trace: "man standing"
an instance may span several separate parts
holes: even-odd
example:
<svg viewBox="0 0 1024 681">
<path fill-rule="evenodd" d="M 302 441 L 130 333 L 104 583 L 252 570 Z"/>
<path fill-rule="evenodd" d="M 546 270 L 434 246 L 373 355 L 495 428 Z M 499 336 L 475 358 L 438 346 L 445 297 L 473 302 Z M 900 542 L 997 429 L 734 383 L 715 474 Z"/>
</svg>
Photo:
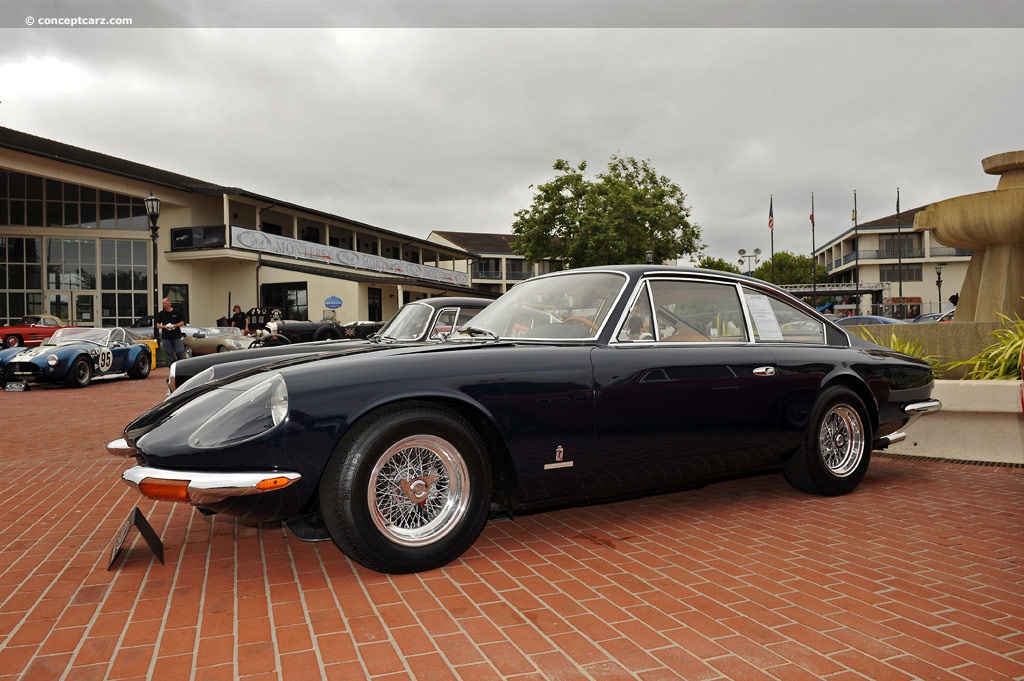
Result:
<svg viewBox="0 0 1024 681">
<path fill-rule="evenodd" d="M 249 318 L 241 309 L 240 305 L 235 305 L 233 311 L 231 325 L 242 330 L 243 334 L 249 334 Z"/>
<path fill-rule="evenodd" d="M 176 360 L 185 359 L 185 353 L 181 328 L 185 323 L 183 315 L 179 310 L 173 308 L 168 298 L 163 298 L 162 303 L 162 309 L 157 316 L 157 324 L 161 331 L 160 345 L 166 359 L 168 366 Z"/>
</svg>

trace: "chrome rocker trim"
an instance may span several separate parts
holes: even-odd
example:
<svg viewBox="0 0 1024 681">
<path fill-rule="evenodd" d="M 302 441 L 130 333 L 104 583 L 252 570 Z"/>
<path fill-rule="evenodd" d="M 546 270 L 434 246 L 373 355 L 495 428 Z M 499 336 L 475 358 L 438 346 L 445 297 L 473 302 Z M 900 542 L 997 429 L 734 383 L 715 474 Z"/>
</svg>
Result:
<svg viewBox="0 0 1024 681">
<path fill-rule="evenodd" d="M 233 473 L 219 472 L 175 471 L 145 466 L 134 466 L 122 472 L 122 479 L 128 484 L 138 490 L 142 482 L 148 479 L 163 481 L 188 481 L 187 493 L 191 504 L 197 505 L 221 502 L 232 497 L 253 495 L 283 489 L 301 479 L 300 473 L 284 471 L 246 472 Z M 260 482 L 284 477 L 288 481 L 271 489 L 261 489 L 257 487 Z"/>
</svg>

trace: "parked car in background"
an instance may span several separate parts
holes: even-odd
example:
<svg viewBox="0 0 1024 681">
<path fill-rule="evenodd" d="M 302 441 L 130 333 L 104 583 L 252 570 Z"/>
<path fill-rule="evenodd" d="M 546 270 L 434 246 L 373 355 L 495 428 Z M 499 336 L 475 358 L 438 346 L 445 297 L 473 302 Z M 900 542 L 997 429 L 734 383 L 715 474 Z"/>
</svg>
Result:
<svg viewBox="0 0 1024 681">
<path fill-rule="evenodd" d="M 914 319 L 912 323 L 935 323 L 948 322 L 952 321 L 955 313 L 955 308 L 946 312 L 936 313 L 930 313 L 922 315 Z"/>
<path fill-rule="evenodd" d="M 442 343 L 354 342 L 331 352 L 280 357 L 220 379 L 184 386 L 127 425 L 122 439 L 109 443 L 108 451 L 135 459 L 121 477 L 148 498 L 183 502 L 255 523 L 283 521 L 302 539 L 330 539 L 353 560 L 377 571 L 396 573 L 431 570 L 457 559 L 475 540 L 492 512 L 523 513 L 697 487 L 725 478 L 780 471 L 797 490 L 820 495 L 842 495 L 858 488 L 873 452 L 905 438 L 904 428 L 920 415 L 941 408 L 931 396 L 934 375 L 928 363 L 853 337 L 786 293 L 760 280 L 718 272 L 671 267 L 633 265 L 569 270 L 532 278 L 518 284 Z"/>
<path fill-rule="evenodd" d="M 343 325 L 333 320 L 305 321 L 277 319 L 269 321 L 254 331 L 253 347 L 270 347 L 282 345 L 332 340 L 366 338 L 382 328 L 383 322 L 359 321 Z"/>
<path fill-rule="evenodd" d="M 226 356 L 197 357 L 173 363 L 169 371 L 168 388 L 170 392 L 201 374 L 198 380 L 204 382 L 266 363 L 272 359 L 302 354 L 331 352 L 348 347 L 355 341 L 381 343 L 429 343 L 442 341 L 455 329 L 466 323 L 493 301 L 489 299 L 470 297 L 437 297 L 411 302 L 401 307 L 387 323 L 368 339 L 347 338 L 263 347 L 254 343 L 249 349 Z"/>
<path fill-rule="evenodd" d="M 904 324 L 909 322 L 898 319 L 875 315 L 860 315 L 846 317 L 836 320 L 836 324 L 843 326 L 878 325 Z"/>
<path fill-rule="evenodd" d="M 56 330 L 63 327 L 61 320 L 56 316 L 45 314 L 24 315 L 17 323 L 7 326 L 0 326 L 0 337 L 5 348 L 25 346 L 30 347 L 39 345 L 46 339 L 53 335 Z"/>
<path fill-rule="evenodd" d="M 121 374 L 138 379 L 146 378 L 150 374 L 152 358 L 148 344 L 132 343 L 132 337 L 121 326 L 109 329 L 63 327 L 36 348 L 11 348 L 0 351 L 0 370 L 5 378 L 5 390 L 24 390 L 26 383 L 63 383 L 72 387 L 86 387 L 94 377 Z"/>
<path fill-rule="evenodd" d="M 196 327 L 188 325 L 182 327 L 186 358 L 198 355 L 205 355 L 246 349 L 252 343 L 253 338 L 242 333 L 241 329 L 234 327 Z"/>
</svg>

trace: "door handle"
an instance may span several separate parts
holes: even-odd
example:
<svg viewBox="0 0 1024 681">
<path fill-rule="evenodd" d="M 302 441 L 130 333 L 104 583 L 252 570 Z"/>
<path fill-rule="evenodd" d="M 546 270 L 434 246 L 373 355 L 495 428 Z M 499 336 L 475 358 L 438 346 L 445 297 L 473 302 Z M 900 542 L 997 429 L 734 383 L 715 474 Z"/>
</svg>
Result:
<svg viewBox="0 0 1024 681">
<path fill-rule="evenodd" d="M 753 369 L 753 374 L 756 376 L 771 377 L 775 376 L 776 372 L 775 368 L 771 366 L 765 366 Z"/>
</svg>

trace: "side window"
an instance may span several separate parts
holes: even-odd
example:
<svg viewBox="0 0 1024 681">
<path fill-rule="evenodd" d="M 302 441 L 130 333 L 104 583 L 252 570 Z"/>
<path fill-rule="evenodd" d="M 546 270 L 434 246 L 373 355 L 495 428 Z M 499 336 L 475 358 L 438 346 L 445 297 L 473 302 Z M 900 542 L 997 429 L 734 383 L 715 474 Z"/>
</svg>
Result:
<svg viewBox="0 0 1024 681">
<path fill-rule="evenodd" d="M 653 306 L 657 340 L 672 342 L 744 342 L 748 340 L 741 304 L 736 286 L 711 282 L 662 280 L 650 282 L 651 299 Z"/>
<path fill-rule="evenodd" d="M 819 344 L 825 344 L 824 324 L 816 319 L 808 312 L 792 304 L 744 287 L 744 297 L 751 317 L 755 339 L 759 342 L 785 342 Z"/>
<path fill-rule="evenodd" d="M 477 315 L 482 310 L 479 308 L 474 308 L 461 308 L 458 317 L 456 324 L 456 328 L 457 328 L 467 323 Z"/>
<path fill-rule="evenodd" d="M 643 286 L 632 307 L 623 326 L 616 337 L 620 341 L 654 341 L 654 325 L 649 294 L 647 287 Z"/>
<path fill-rule="evenodd" d="M 455 329 L 455 321 L 457 313 L 457 309 L 451 308 L 441 310 L 436 319 L 435 324 L 430 333 L 430 338 L 436 338 L 439 334 L 446 333 L 452 333 Z"/>
</svg>

